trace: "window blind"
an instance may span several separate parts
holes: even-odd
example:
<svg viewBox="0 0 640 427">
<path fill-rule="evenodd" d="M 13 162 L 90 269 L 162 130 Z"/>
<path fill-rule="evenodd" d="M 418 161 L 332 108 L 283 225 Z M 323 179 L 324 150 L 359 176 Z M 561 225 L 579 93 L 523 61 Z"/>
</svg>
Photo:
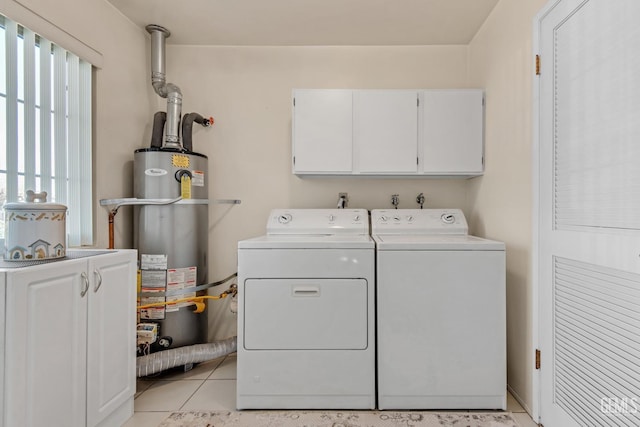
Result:
<svg viewBox="0 0 640 427">
<path fill-rule="evenodd" d="M 64 204 L 68 207 L 67 228 L 69 246 L 93 245 L 91 105 L 91 64 L 5 17 L 0 17 L 0 158 L 0 202 L 22 201 L 26 190 L 44 191 L 48 192 L 48 201 Z M 4 236 L 4 223 L 0 232 Z"/>
</svg>

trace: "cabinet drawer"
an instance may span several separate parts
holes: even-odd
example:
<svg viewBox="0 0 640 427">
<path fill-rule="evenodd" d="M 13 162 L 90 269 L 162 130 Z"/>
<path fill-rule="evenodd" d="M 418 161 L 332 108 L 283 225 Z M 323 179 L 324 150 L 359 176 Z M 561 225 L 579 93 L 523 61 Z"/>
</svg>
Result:
<svg viewBox="0 0 640 427">
<path fill-rule="evenodd" d="M 250 279 L 244 283 L 244 347 L 248 350 L 278 350 L 282 349 L 321 350 L 366 349 L 368 345 L 367 338 L 367 309 L 368 293 L 366 279 Z"/>
</svg>

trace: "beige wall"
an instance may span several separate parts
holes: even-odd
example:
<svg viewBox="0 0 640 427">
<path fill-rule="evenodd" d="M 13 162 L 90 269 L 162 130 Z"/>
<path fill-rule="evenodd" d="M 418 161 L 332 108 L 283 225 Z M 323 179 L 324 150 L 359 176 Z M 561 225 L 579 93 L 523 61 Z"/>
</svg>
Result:
<svg viewBox="0 0 640 427">
<path fill-rule="evenodd" d="M 150 137 L 150 113 L 155 97 L 149 90 L 148 45 L 146 32 L 133 24 L 105 0 L 62 0 L 53 2 L 49 0 L 8 0 L 0 7 L 0 12 L 40 33 L 51 40 L 84 57 L 98 58 L 101 67 L 94 72 L 95 95 L 94 100 L 94 199 L 96 238 L 96 247 L 106 248 L 108 243 L 107 224 L 107 211 L 97 203 L 100 199 L 132 196 L 132 162 L 133 150 Z M 132 247 L 132 238 L 129 208 L 122 208 L 116 219 L 116 246 L 121 247 Z"/>
<path fill-rule="evenodd" d="M 470 84 L 486 88 L 486 117 L 485 140 L 486 171 L 484 176 L 469 181 L 468 202 L 472 233 L 507 242 L 507 319 L 508 383 L 513 392 L 528 408 L 532 408 L 533 391 L 532 386 L 533 349 L 532 344 L 532 300 L 533 284 L 531 280 L 532 208 L 532 122 L 532 80 L 534 72 L 532 57 L 532 19 L 547 0 L 501 0 L 469 46 Z"/>
<path fill-rule="evenodd" d="M 210 197 L 214 199 L 242 199 L 240 206 L 212 205 L 210 209 L 210 280 L 216 280 L 236 271 L 238 240 L 264 234 L 267 216 L 271 208 L 331 208 L 337 205 L 338 192 L 349 192 L 349 207 L 370 208 L 390 207 L 391 194 L 399 193 L 401 208 L 417 207 L 415 200 L 418 193 L 424 192 L 429 207 L 464 207 L 467 182 L 463 180 L 350 178 L 299 178 L 291 174 L 291 92 L 293 88 L 436 88 L 467 87 L 467 46 L 413 47 L 194 47 L 168 45 L 167 52 L 167 78 L 181 88 L 184 98 L 183 112 L 193 111 L 214 116 L 216 122 L 212 129 L 194 128 L 194 149 L 209 156 L 209 172 Z M 210 315 L 210 336 L 224 337 L 235 333 L 235 318 L 227 310 L 225 302 L 213 303 Z M 158 101 L 157 108 L 164 109 L 163 103 Z"/>
</svg>

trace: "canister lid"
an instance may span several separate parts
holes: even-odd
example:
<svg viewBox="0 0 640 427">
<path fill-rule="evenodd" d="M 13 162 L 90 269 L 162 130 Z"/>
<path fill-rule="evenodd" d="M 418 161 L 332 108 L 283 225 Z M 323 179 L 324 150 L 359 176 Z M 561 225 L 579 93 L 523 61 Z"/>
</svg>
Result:
<svg viewBox="0 0 640 427">
<path fill-rule="evenodd" d="M 46 202 L 47 192 L 34 193 L 33 191 L 27 190 L 25 194 L 26 198 L 26 202 L 15 202 L 5 203 L 4 209 L 8 211 L 17 210 L 38 210 L 42 211 L 46 210 L 63 211 L 67 211 L 67 206 L 60 204 Z"/>
</svg>

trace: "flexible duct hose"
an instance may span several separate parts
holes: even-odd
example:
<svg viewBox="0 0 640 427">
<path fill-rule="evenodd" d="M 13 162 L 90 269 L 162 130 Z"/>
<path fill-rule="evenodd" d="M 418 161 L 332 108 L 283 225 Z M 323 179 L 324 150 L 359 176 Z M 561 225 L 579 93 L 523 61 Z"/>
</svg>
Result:
<svg viewBox="0 0 640 427">
<path fill-rule="evenodd" d="M 161 351 L 143 356 L 137 358 L 137 377 L 142 377 L 154 374 L 174 367 L 211 360 L 230 354 L 237 350 L 237 337 L 234 336 L 226 339 L 210 343 L 200 344 Z"/>
</svg>

